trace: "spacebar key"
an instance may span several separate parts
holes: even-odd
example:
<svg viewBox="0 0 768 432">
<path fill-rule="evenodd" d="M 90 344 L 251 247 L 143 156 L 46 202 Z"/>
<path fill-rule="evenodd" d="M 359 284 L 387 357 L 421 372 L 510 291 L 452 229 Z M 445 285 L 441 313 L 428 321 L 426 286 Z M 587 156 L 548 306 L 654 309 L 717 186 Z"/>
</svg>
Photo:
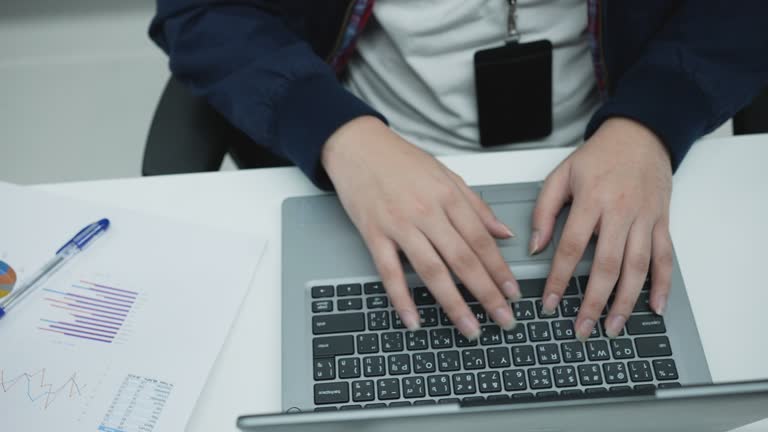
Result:
<svg viewBox="0 0 768 432">
<path fill-rule="evenodd" d="M 365 317 L 363 312 L 357 313 L 331 314 L 313 316 L 312 323 L 313 334 L 317 335 L 361 331 L 365 331 Z"/>
</svg>

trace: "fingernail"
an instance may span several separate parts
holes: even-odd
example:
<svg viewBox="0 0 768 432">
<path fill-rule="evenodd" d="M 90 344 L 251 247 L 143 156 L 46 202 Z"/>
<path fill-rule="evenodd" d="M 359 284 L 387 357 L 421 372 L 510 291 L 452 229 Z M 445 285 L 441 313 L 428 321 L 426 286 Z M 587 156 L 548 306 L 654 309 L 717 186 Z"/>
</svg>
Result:
<svg viewBox="0 0 768 432">
<path fill-rule="evenodd" d="M 579 326 L 576 333 L 577 338 L 584 343 L 588 339 L 595 325 L 595 321 L 591 319 L 585 319 Z"/>
<path fill-rule="evenodd" d="M 539 248 L 540 236 L 540 232 L 537 230 L 533 230 L 530 241 L 529 248 L 529 255 L 531 256 L 537 253 Z"/>
<path fill-rule="evenodd" d="M 514 232 L 506 225 L 500 222 L 499 222 L 504 229 L 505 233 L 507 234 L 508 238 L 515 238 L 516 236 Z"/>
<path fill-rule="evenodd" d="M 553 315 L 558 305 L 560 300 L 557 294 L 552 293 L 548 295 L 542 304 L 542 314 L 547 315 Z"/>
<path fill-rule="evenodd" d="M 519 285 L 512 281 L 503 282 L 502 289 L 506 296 L 515 303 L 520 301 L 522 297 L 520 292 Z"/>
<path fill-rule="evenodd" d="M 623 315 L 613 315 L 607 319 L 606 324 L 606 336 L 612 339 L 616 337 L 620 334 L 623 329 L 626 319 Z"/>
<path fill-rule="evenodd" d="M 494 321 L 503 329 L 508 331 L 513 329 L 516 325 L 516 321 L 510 308 L 508 307 L 500 307 L 495 310 L 493 315 Z"/>
<path fill-rule="evenodd" d="M 662 316 L 664 313 L 666 307 L 667 301 L 667 295 L 663 295 L 658 297 L 656 302 L 657 304 L 655 311 L 657 315 Z"/>
<path fill-rule="evenodd" d="M 476 319 L 472 316 L 466 316 L 459 319 L 457 326 L 459 330 L 467 339 L 472 340 L 479 338 L 481 332 L 479 324 Z"/>
<path fill-rule="evenodd" d="M 407 329 L 413 331 L 417 330 L 421 328 L 420 319 L 419 315 L 415 312 L 410 310 L 404 311 L 399 313 L 400 318 L 403 323 Z"/>
</svg>

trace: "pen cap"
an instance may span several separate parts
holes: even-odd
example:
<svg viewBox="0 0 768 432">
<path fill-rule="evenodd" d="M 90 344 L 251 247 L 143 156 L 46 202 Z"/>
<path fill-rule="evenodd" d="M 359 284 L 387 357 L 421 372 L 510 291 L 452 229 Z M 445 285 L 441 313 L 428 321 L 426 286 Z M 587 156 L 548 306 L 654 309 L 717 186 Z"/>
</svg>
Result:
<svg viewBox="0 0 768 432">
<path fill-rule="evenodd" d="M 74 246 L 81 250 L 86 247 L 89 242 L 93 239 L 107 230 L 110 226 L 110 222 L 108 219 L 104 218 L 84 228 L 73 237 L 70 241 L 65 244 L 56 252 L 57 254 L 66 248 L 72 246 Z"/>
</svg>

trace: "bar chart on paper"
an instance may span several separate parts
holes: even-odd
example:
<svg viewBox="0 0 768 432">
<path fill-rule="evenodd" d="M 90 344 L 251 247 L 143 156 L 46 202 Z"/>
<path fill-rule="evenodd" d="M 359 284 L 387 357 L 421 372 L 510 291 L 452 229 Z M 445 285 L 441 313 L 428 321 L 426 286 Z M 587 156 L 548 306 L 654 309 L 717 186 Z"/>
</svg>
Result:
<svg viewBox="0 0 768 432">
<path fill-rule="evenodd" d="M 63 288 L 52 286 L 44 287 L 42 299 L 45 306 L 42 311 L 38 327 L 40 331 L 82 341 L 111 344 L 124 342 L 130 333 L 130 322 L 132 314 L 141 303 L 140 293 L 134 291 L 84 280 L 78 280 Z"/>
</svg>

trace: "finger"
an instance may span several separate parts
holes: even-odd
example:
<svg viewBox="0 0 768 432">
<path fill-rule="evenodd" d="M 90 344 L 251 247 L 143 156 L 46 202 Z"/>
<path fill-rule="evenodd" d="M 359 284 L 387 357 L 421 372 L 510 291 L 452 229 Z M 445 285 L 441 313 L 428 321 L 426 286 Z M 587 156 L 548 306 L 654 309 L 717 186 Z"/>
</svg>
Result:
<svg viewBox="0 0 768 432">
<path fill-rule="evenodd" d="M 673 265 L 673 248 L 668 226 L 668 220 L 665 219 L 654 226 L 652 237 L 652 259 L 651 270 L 652 274 L 651 279 L 652 284 L 651 289 L 651 308 L 659 315 L 663 315 L 667 303 L 669 292 L 671 288 L 671 281 Z"/>
<path fill-rule="evenodd" d="M 446 209 L 449 222 L 455 229 L 462 240 L 461 243 L 469 246 L 474 253 L 479 259 L 479 263 L 491 278 L 494 284 L 495 291 L 501 290 L 505 296 L 515 302 L 519 301 L 521 297 L 519 285 L 495 242 L 483 225 L 476 214 L 470 206 L 459 204 Z M 467 280 L 461 279 L 467 284 Z"/>
<path fill-rule="evenodd" d="M 497 238 L 505 238 L 503 239 L 513 238 L 516 236 L 513 231 L 496 217 L 489 205 L 456 174 L 449 170 L 449 174 L 479 217 L 483 224 L 490 234 Z"/>
<path fill-rule="evenodd" d="M 448 217 L 439 224 L 431 224 L 425 228 L 424 232 L 453 271 L 475 297 L 489 313 L 498 325 L 506 330 L 511 330 L 517 324 L 512 309 L 472 248 L 467 244 L 466 237 L 462 237 L 449 222 Z M 476 229 L 489 239 L 492 245 L 493 240 L 478 221 Z M 502 259 L 503 266 L 509 271 Z"/>
<path fill-rule="evenodd" d="M 594 258 L 584 298 L 575 325 L 577 338 L 584 341 L 589 337 L 606 304 L 609 297 L 615 286 L 620 274 L 621 265 L 631 221 L 615 216 L 611 218 L 607 217 L 601 223 L 600 235 L 598 239 Z"/>
<path fill-rule="evenodd" d="M 588 243 L 591 238 L 594 227 L 597 223 L 599 215 L 597 211 L 575 204 L 571 209 L 567 220 L 554 257 L 543 295 L 542 312 L 547 315 L 552 314 L 557 307 L 578 263 L 581 258 Z"/>
<path fill-rule="evenodd" d="M 408 288 L 397 251 L 396 246 L 392 240 L 382 235 L 372 239 L 365 239 L 378 272 L 380 276 L 394 308 L 398 313 L 403 324 L 410 330 L 416 330 L 420 328 L 420 320 L 419 315 Z"/>
<path fill-rule="evenodd" d="M 459 292 L 445 264 L 432 245 L 420 230 L 414 229 L 412 230 L 403 230 L 397 240 L 412 265 L 435 299 L 442 307 L 452 322 L 464 336 L 470 339 L 477 339 L 481 333 L 479 323 Z"/>
<path fill-rule="evenodd" d="M 613 303 L 605 322 L 606 337 L 614 338 L 620 334 L 633 309 L 643 285 L 650 265 L 651 249 L 652 242 L 651 240 L 652 224 L 635 221 L 630 230 L 625 249 L 619 282 Z"/>
<path fill-rule="evenodd" d="M 532 230 L 529 247 L 529 254 L 533 255 L 543 250 L 550 241 L 552 237 L 557 216 L 566 202 L 568 201 L 571 195 L 569 184 L 569 164 L 565 163 L 557 167 L 546 179 L 537 199 L 532 216 Z"/>
</svg>

